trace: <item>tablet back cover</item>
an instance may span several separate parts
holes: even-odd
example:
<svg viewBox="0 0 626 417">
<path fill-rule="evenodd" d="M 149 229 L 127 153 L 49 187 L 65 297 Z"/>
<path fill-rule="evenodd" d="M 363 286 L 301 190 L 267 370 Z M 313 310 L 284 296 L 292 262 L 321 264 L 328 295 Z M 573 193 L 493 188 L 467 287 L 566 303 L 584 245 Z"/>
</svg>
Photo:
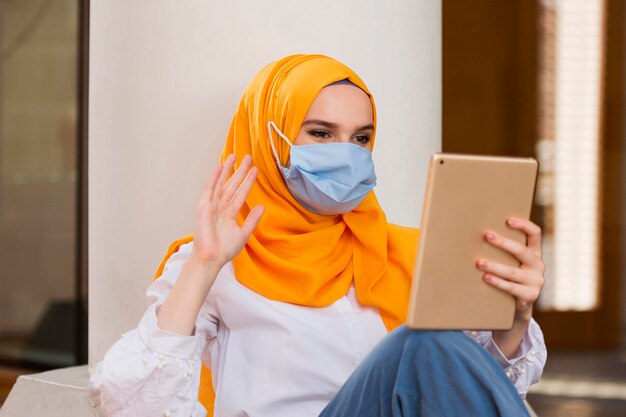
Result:
<svg viewBox="0 0 626 417">
<path fill-rule="evenodd" d="M 484 238 L 485 231 L 491 230 L 524 244 L 526 236 L 523 232 L 506 227 L 506 219 L 510 217 L 529 219 L 533 200 L 538 166 L 537 161 L 531 158 L 511 158 L 444 154 L 438 154 L 431 159 L 422 219 L 421 233 L 410 298 L 407 325 L 412 328 L 423 329 L 503 330 L 512 328 L 516 303 L 512 296 L 485 283 L 482 278 L 483 274 L 476 266 L 477 259 L 482 258 L 517 267 L 520 261 L 507 253 L 488 244 Z"/>
</svg>

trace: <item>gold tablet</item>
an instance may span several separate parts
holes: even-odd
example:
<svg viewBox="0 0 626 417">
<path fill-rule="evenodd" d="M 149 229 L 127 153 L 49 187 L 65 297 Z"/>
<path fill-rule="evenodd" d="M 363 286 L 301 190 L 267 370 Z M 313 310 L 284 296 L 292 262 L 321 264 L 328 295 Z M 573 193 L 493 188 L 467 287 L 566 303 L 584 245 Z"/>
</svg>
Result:
<svg viewBox="0 0 626 417">
<path fill-rule="evenodd" d="M 507 253 L 488 244 L 484 238 L 485 231 L 491 230 L 524 244 L 526 236 L 523 232 L 511 229 L 506 224 L 506 219 L 510 217 L 529 219 L 534 195 L 538 165 L 537 161 L 531 158 L 492 157 L 449 154 L 437 154 L 431 158 L 421 224 L 421 232 L 409 303 L 407 327 L 418 329 L 500 330 L 510 329 L 514 323 L 515 301 L 512 296 L 485 283 L 482 278 L 483 274 L 475 265 L 479 257 L 517 267 L 520 261 Z"/>
</svg>

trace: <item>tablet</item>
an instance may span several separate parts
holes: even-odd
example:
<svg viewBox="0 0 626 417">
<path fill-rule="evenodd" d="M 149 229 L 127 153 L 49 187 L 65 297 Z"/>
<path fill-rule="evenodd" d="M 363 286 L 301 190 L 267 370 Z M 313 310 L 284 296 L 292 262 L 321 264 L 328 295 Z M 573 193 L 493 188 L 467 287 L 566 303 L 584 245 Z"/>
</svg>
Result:
<svg viewBox="0 0 626 417">
<path fill-rule="evenodd" d="M 416 329 L 503 330 L 512 328 L 515 311 L 515 301 L 512 296 L 485 283 L 482 278 L 484 273 L 477 268 L 476 261 L 481 258 L 513 266 L 519 266 L 518 260 L 502 250 L 487 243 L 484 237 L 486 231 L 491 230 L 524 244 L 526 236 L 523 232 L 509 228 L 505 222 L 510 217 L 529 219 L 534 195 L 538 166 L 537 161 L 531 158 L 496 157 L 448 154 L 436 154 L 430 161 L 427 186 L 422 215 L 420 239 L 410 296 L 407 326 Z"/>
</svg>

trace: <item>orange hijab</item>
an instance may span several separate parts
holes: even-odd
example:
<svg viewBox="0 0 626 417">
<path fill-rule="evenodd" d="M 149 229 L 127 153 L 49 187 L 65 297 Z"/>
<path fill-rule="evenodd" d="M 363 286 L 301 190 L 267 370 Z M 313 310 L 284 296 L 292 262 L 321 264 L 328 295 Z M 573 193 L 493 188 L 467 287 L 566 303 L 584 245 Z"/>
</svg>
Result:
<svg viewBox="0 0 626 417">
<path fill-rule="evenodd" d="M 347 79 L 369 94 L 376 125 L 376 114 L 373 98 L 362 80 L 350 69 L 334 59 L 320 55 L 292 55 L 270 64 L 256 75 L 245 91 L 232 121 L 221 159 L 234 152 L 239 163 L 245 154 L 251 154 L 254 165 L 259 168 L 259 175 L 239 215 L 240 225 L 252 208 L 260 204 L 265 206 L 265 213 L 243 250 L 233 261 L 236 278 L 239 282 L 269 299 L 312 307 L 329 306 L 346 294 L 353 282 L 359 302 L 377 308 L 388 331 L 406 321 L 408 297 L 417 248 L 418 230 L 389 224 L 372 190 L 353 211 L 343 215 L 325 216 L 308 211 L 292 197 L 276 164 L 269 140 L 267 123 L 272 120 L 283 133 L 292 140 L 296 138 L 310 106 L 322 89 L 333 82 Z M 166 261 L 182 244 L 193 240 L 191 235 L 171 244 L 155 278 L 160 276 Z M 289 146 L 282 140 L 274 142 L 283 167 L 288 165 Z M 212 398 L 202 394 L 200 399 L 208 410 L 212 410 Z M 205 369 L 203 379 L 208 375 Z"/>
</svg>

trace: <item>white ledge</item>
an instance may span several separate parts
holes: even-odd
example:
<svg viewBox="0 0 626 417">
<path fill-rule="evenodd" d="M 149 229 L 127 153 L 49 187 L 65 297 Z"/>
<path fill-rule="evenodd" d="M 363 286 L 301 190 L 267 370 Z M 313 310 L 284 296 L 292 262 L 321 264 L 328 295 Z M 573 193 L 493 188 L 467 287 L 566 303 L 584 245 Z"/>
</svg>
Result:
<svg viewBox="0 0 626 417">
<path fill-rule="evenodd" d="M 87 365 L 75 367 L 66 368 L 35 374 L 20 376 L 11 391 L 0 411 L 0 417 L 20 417 L 27 416 L 50 417 L 92 417 L 96 415 L 95 410 L 91 408 L 87 400 L 86 391 L 89 379 Z"/>
</svg>

